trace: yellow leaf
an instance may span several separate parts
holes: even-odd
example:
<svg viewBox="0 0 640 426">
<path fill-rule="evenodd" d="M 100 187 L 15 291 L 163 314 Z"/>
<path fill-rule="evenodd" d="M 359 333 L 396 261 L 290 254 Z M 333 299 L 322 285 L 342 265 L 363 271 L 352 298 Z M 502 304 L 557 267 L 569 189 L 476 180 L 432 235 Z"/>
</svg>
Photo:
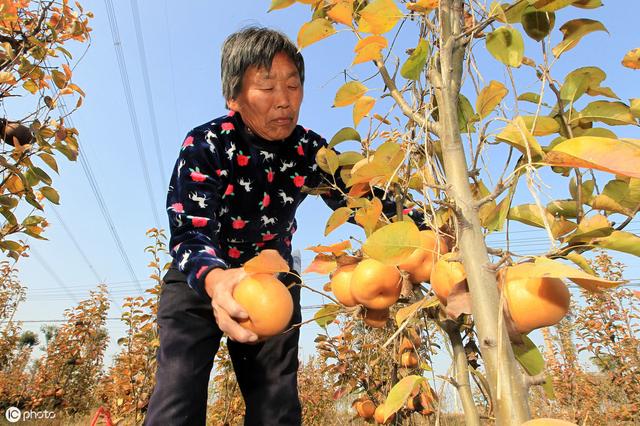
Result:
<svg viewBox="0 0 640 426">
<path fill-rule="evenodd" d="M 440 304 L 438 297 L 434 296 L 430 298 L 424 298 L 419 301 L 398 310 L 395 317 L 396 323 L 399 326 L 408 318 L 412 315 L 419 310 L 437 306 Z"/>
<path fill-rule="evenodd" d="M 551 117 L 545 116 L 521 116 L 525 124 L 527 129 L 535 136 L 544 136 L 553 134 L 558 133 L 560 129 L 560 125 L 556 120 Z"/>
<path fill-rule="evenodd" d="M 482 89 L 476 102 L 476 110 L 481 119 L 489 115 L 508 93 L 508 89 L 501 83 L 497 81 L 491 81 L 489 85 Z"/>
<path fill-rule="evenodd" d="M 301 27 L 297 39 L 297 43 L 300 50 L 318 41 L 330 36 L 336 32 L 331 23 L 331 22 L 323 18 L 318 18 L 310 22 L 306 23 Z"/>
<path fill-rule="evenodd" d="M 349 105 L 355 102 L 368 91 L 367 87 L 358 81 L 352 81 L 346 83 L 339 88 L 335 96 L 334 103 L 334 107 L 340 107 Z"/>
<path fill-rule="evenodd" d="M 585 218 L 579 223 L 575 233 L 569 236 L 569 241 L 573 243 L 582 242 L 588 242 L 597 237 L 605 237 L 611 234 L 613 231 L 611 224 L 607 218 L 599 213 L 593 216 Z"/>
<path fill-rule="evenodd" d="M 265 273 L 272 274 L 280 272 L 289 272 L 290 269 L 287 262 L 281 257 L 277 250 L 271 249 L 265 249 L 244 264 L 244 268 L 247 273 Z"/>
<path fill-rule="evenodd" d="M 0 73 L 0 84 L 5 84 L 14 85 L 16 84 L 16 80 L 12 73 L 4 71 L 3 71 L 1 72 Z"/>
<path fill-rule="evenodd" d="M 507 279 L 513 278 L 524 277 L 530 278 L 537 277 L 547 277 L 563 279 L 569 279 L 584 288 L 590 291 L 598 291 L 604 289 L 613 288 L 623 283 L 621 282 L 616 282 L 596 277 L 578 269 L 569 266 L 558 261 L 549 259 L 544 257 L 535 257 L 535 263 L 522 263 L 507 269 Z"/>
<path fill-rule="evenodd" d="M 367 96 L 363 96 L 358 99 L 354 105 L 353 110 L 353 115 L 354 127 L 357 127 L 360 121 L 366 116 L 367 116 L 377 101 L 373 97 Z"/>
<path fill-rule="evenodd" d="M 351 209 L 347 207 L 342 207 L 335 210 L 329 218 L 326 224 L 324 235 L 326 236 L 338 227 L 347 222 L 352 213 Z"/>
<path fill-rule="evenodd" d="M 309 247 L 305 248 L 316 253 L 324 253 L 341 254 L 345 252 L 345 250 L 352 248 L 351 244 L 349 240 L 346 240 L 341 242 L 333 244 L 329 246 L 320 245 L 316 246 Z"/>
<path fill-rule="evenodd" d="M 338 155 L 333 150 L 322 147 L 318 152 L 316 156 L 316 161 L 320 169 L 331 175 L 333 175 L 339 166 L 339 162 Z"/>
<path fill-rule="evenodd" d="M 373 232 L 381 216 L 383 207 L 381 201 L 375 196 L 371 202 L 367 201 L 367 205 L 357 210 L 355 214 L 355 221 L 362 226 L 365 231 L 365 234 L 368 236 Z"/>
<path fill-rule="evenodd" d="M 376 34 L 382 34 L 391 30 L 396 24 L 403 14 L 393 0 L 373 0 L 360 12 L 359 29 L 362 32 Z"/>
<path fill-rule="evenodd" d="M 542 149 L 537 141 L 530 132 L 522 116 L 519 116 L 512 120 L 502 132 L 496 136 L 497 140 L 503 141 L 511 145 L 519 150 L 526 156 L 529 149 L 532 158 L 544 155 Z"/>
<path fill-rule="evenodd" d="M 631 140 L 619 140 L 601 137 L 583 136 L 561 142 L 554 146 L 545 156 L 545 163 L 556 166 L 573 167 L 594 169 L 630 177 L 640 178 L 640 144 Z"/>
<path fill-rule="evenodd" d="M 354 49 L 356 55 L 352 64 L 353 65 L 372 60 L 381 59 L 382 55 L 381 50 L 388 46 L 388 42 L 386 38 L 382 36 L 373 35 L 359 40 Z"/>
<path fill-rule="evenodd" d="M 346 1 L 340 1 L 333 6 L 327 13 L 327 16 L 336 22 L 344 24 L 352 27 L 353 15 L 353 2 L 348 0 Z"/>
<path fill-rule="evenodd" d="M 567 51 L 575 47 L 584 36 L 592 32 L 599 31 L 603 31 L 608 32 L 604 25 L 601 22 L 589 19 L 575 19 L 564 24 L 560 29 L 564 36 L 563 40 L 556 46 L 552 50 L 554 56 L 558 57 Z"/>
<path fill-rule="evenodd" d="M 316 256 L 309 266 L 305 269 L 303 273 L 311 273 L 313 272 L 321 274 L 328 274 L 333 271 L 337 268 L 337 263 L 334 257 L 329 255 L 321 254 L 316 255 Z"/>
<path fill-rule="evenodd" d="M 367 239 L 362 248 L 366 255 L 383 263 L 397 265 L 405 261 L 408 256 L 411 255 L 416 248 L 420 247 L 421 241 L 420 231 L 414 223 L 410 221 L 402 221 L 389 224 L 377 230 Z"/>
<path fill-rule="evenodd" d="M 622 64 L 624 66 L 633 69 L 640 69 L 640 48 L 636 48 L 628 52 L 623 59 Z"/>
</svg>

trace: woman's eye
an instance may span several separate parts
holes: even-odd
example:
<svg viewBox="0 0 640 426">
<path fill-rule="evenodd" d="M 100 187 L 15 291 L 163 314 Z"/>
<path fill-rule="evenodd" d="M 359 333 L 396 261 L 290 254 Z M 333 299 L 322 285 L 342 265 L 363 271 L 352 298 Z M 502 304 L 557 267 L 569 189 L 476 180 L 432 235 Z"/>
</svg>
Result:
<svg viewBox="0 0 640 426">
<path fill-rule="evenodd" d="M 262 88 L 262 90 L 267 91 L 271 91 L 275 88 L 271 87 L 264 87 L 266 88 Z"/>
</svg>

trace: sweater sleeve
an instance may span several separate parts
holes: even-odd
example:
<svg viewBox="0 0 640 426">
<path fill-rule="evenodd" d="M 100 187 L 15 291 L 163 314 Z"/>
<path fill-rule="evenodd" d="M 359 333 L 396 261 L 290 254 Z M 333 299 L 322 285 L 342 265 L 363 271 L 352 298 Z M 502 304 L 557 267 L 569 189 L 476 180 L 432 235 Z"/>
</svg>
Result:
<svg viewBox="0 0 640 426">
<path fill-rule="evenodd" d="M 350 191 L 340 174 L 340 168 L 333 176 L 316 166 L 316 172 L 318 175 L 315 180 L 318 187 L 326 186 L 330 188 L 320 194 L 325 203 L 333 210 L 347 206 L 347 199 L 345 195 Z M 381 200 L 384 215 L 390 218 L 396 216 L 397 212 L 395 200 L 389 197 L 385 197 L 385 191 L 375 186 L 370 194 L 364 196 L 369 198 L 373 195 Z M 428 229 L 423 212 L 416 206 L 409 208 L 405 207 L 402 212 L 411 218 L 421 230 Z M 336 155 L 341 154 L 332 148 L 328 148 L 325 140 L 320 138 L 318 150 L 323 147 L 333 150 Z M 348 222 L 355 223 L 353 216 Z M 332 187 L 334 182 L 336 187 Z M 315 154 L 313 160 L 315 163 Z"/>
<path fill-rule="evenodd" d="M 215 171 L 220 169 L 220 158 L 216 151 L 215 145 L 207 142 L 202 132 L 193 131 L 188 134 L 183 143 L 173 172 L 167 197 L 167 207 L 170 231 L 170 252 L 178 269 L 186 275 L 188 285 L 204 298 L 208 300 L 204 285 L 204 278 L 211 269 L 218 268 L 228 269 L 228 264 L 218 256 L 220 252 L 217 236 L 221 226 L 216 214 L 220 204 L 223 184 Z"/>
</svg>

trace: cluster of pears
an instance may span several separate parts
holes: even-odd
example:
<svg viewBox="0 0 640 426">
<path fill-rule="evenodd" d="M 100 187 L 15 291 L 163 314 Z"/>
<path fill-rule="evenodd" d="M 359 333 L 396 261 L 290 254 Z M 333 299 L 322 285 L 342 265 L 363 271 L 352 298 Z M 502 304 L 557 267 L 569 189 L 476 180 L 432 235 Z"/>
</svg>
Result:
<svg viewBox="0 0 640 426">
<path fill-rule="evenodd" d="M 357 263 L 339 266 L 331 277 L 331 289 L 337 300 L 345 306 L 352 307 L 360 304 L 365 307 L 364 322 L 372 327 L 384 327 L 389 316 L 389 309 L 400 297 L 402 289 L 402 270 L 413 284 L 429 282 L 434 293 L 445 307 L 453 289 L 460 286 L 466 286 L 467 275 L 461 262 L 459 252 L 450 252 L 446 240 L 431 230 L 420 231 L 421 244 L 408 258 L 397 266 L 385 264 L 374 259 L 366 258 Z M 524 269 L 521 264 L 502 268 L 498 273 L 498 284 L 505 297 L 507 308 L 516 331 L 525 334 L 535 329 L 556 324 L 568 313 L 570 294 L 562 279 L 549 277 L 532 277 L 523 273 Z"/>
</svg>

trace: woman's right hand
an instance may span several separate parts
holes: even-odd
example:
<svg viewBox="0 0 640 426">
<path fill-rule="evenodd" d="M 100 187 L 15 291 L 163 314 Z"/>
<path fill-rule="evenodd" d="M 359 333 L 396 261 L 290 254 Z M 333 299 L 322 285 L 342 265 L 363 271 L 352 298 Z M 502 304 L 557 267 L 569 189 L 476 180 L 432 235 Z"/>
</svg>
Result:
<svg viewBox="0 0 640 426">
<path fill-rule="evenodd" d="M 238 283 L 248 275 L 243 268 L 222 269 L 216 268 L 208 272 L 205 278 L 205 290 L 210 297 L 215 319 L 220 329 L 225 333 L 233 340 L 242 343 L 252 343 L 257 342 L 258 336 L 240 325 L 237 320 L 243 320 L 248 318 L 247 312 L 237 303 L 233 297 L 233 290 Z"/>
</svg>

